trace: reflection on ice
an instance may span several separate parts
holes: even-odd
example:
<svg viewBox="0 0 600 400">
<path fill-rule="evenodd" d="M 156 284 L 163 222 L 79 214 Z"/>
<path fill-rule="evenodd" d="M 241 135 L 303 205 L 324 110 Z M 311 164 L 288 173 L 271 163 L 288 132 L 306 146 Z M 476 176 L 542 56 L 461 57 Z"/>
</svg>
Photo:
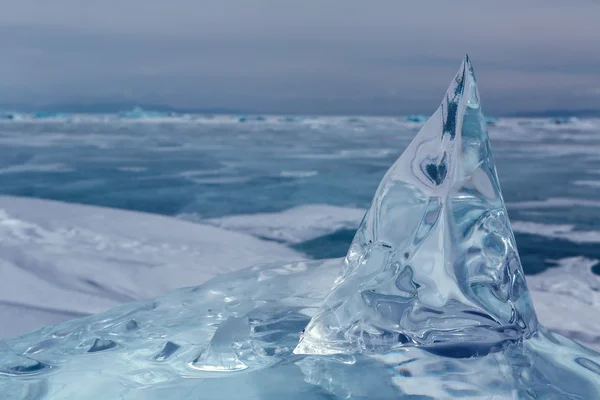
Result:
<svg viewBox="0 0 600 400">
<path fill-rule="evenodd" d="M 243 362 L 240 350 L 246 347 L 248 351 L 252 347 L 249 336 L 250 332 L 250 324 L 247 316 L 241 317 L 235 317 L 231 316 L 221 323 L 215 332 L 207 348 L 191 363 L 191 367 L 197 369 L 207 371 L 235 371 L 249 368 L 249 366 Z"/>
</svg>

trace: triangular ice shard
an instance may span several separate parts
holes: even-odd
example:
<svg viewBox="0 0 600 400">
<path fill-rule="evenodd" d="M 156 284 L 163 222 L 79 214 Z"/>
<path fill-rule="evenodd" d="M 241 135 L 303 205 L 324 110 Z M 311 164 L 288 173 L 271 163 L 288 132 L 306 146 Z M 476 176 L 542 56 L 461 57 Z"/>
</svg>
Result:
<svg viewBox="0 0 600 400">
<path fill-rule="evenodd" d="M 471 64 L 467 56 L 439 107 L 383 179 L 351 245 L 342 271 L 320 309 L 307 326 L 294 352 L 298 354 L 323 354 L 383 351 L 404 346 L 482 346 L 517 340 L 535 333 L 538 323 L 526 284 L 500 188 L 481 109 L 479 95 Z"/>
</svg>

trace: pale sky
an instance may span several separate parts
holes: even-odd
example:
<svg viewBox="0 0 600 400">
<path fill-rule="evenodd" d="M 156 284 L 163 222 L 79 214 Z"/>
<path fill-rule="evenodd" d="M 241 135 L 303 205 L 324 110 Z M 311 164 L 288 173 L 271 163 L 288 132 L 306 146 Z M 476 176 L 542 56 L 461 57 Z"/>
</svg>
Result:
<svg viewBox="0 0 600 400">
<path fill-rule="evenodd" d="M 47 0 L 0 0 L 0 104 L 24 104 L 35 105 L 81 102 L 113 102 L 150 103 L 197 109 L 221 107 L 249 112 L 304 113 L 385 114 L 428 113 L 435 109 L 466 52 L 473 60 L 485 111 L 496 114 L 553 109 L 600 109 L 600 2 L 596 0 L 335 0 Z"/>
</svg>

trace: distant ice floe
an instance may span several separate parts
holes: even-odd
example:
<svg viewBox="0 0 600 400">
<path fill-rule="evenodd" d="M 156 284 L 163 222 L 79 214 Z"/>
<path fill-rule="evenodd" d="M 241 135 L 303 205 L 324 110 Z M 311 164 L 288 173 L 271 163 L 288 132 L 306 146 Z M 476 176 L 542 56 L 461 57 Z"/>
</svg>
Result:
<svg viewBox="0 0 600 400">
<path fill-rule="evenodd" d="M 243 234 L 156 215 L 33 199 L 0 196 L 0 284 L 0 337 L 11 337 L 50 324 L 105 310 L 123 302 L 154 297 L 180 287 L 200 284 L 220 274 L 238 270 L 252 264 L 275 260 L 296 260 L 304 258 L 301 254 L 276 243 L 263 241 Z"/>
<path fill-rule="evenodd" d="M 573 182 L 575 185 L 584 186 L 595 188 L 600 188 L 600 181 L 596 180 L 579 180 Z"/>
<path fill-rule="evenodd" d="M 61 163 L 53 163 L 49 164 L 28 164 L 14 165 L 2 168 L 0 168 L 0 174 L 15 174 L 33 172 L 45 172 L 62 173 L 69 172 L 73 171 L 73 169 Z"/>
<path fill-rule="evenodd" d="M 365 210 L 358 208 L 342 207 L 320 204 L 301 206 L 275 213 L 264 213 L 245 215 L 236 215 L 219 218 L 203 220 L 201 222 L 225 229 L 252 235 L 261 238 L 278 241 L 289 244 L 295 244 L 329 234 L 342 229 L 356 229 L 364 214 Z"/>
<path fill-rule="evenodd" d="M 229 177 L 213 177 L 191 178 L 187 178 L 191 181 L 198 184 L 216 184 L 214 185 L 235 184 L 248 182 L 252 179 L 250 177 L 238 176 L 240 177 L 231 176 Z"/>
<path fill-rule="evenodd" d="M 571 128 L 585 130 L 596 129 L 599 127 L 600 119 L 596 118 L 557 117 L 556 117 L 554 118 L 520 118 L 508 119 L 515 122 L 519 126 L 539 128 L 556 131 L 565 129 L 566 128 Z"/>
<path fill-rule="evenodd" d="M 429 118 L 428 116 L 422 115 L 411 115 L 404 118 L 404 121 L 409 122 L 424 124 Z"/>
<path fill-rule="evenodd" d="M 115 113 L 74 113 L 46 112 L 24 113 L 6 111 L 0 113 L 0 123 L 68 123 L 72 124 L 83 123 L 116 123 L 125 124 L 156 123 L 173 123 L 219 125 L 242 125 L 261 127 L 269 126 L 276 127 L 292 126 L 313 129 L 342 129 L 348 131 L 366 132 L 372 129 L 419 129 L 428 118 L 422 115 L 412 115 L 393 117 L 363 116 L 302 116 L 262 115 L 207 114 L 181 113 L 169 111 L 147 110 L 140 107 Z M 575 118 L 571 117 L 543 118 L 501 118 L 487 117 L 485 121 L 490 130 L 500 130 L 512 140 L 528 140 L 541 133 L 565 135 L 569 136 L 573 133 L 594 133 L 600 129 L 600 118 Z M 517 134 L 535 129 L 535 134 L 522 137 Z"/>
<path fill-rule="evenodd" d="M 340 150 L 335 152 L 325 153 L 316 153 L 294 154 L 289 156 L 290 158 L 305 159 L 348 159 L 352 158 L 375 159 L 384 158 L 395 153 L 393 150 L 388 148 L 366 148 L 364 149 Z"/>
<path fill-rule="evenodd" d="M 514 231 L 517 232 L 527 234 L 536 235 L 549 238 L 566 240 L 571 242 L 580 244 L 587 243 L 600 243 L 600 232 L 594 231 L 583 231 L 575 230 L 575 226 L 570 224 L 549 224 L 525 221 L 513 221 L 511 224 Z"/>
<path fill-rule="evenodd" d="M 180 118 L 186 115 L 179 114 L 172 112 L 163 112 L 159 111 L 145 110 L 140 107 L 135 107 L 131 110 L 121 112 L 117 114 L 117 118 L 122 119 L 132 119 L 136 120 L 145 119 L 157 119 L 176 118 Z"/>
<path fill-rule="evenodd" d="M 300 171 L 302 170 L 294 171 L 285 171 L 285 170 L 280 172 L 280 176 L 282 177 L 297 178 L 305 178 L 312 177 L 318 175 L 319 172 L 314 170 L 308 171 Z"/>
<path fill-rule="evenodd" d="M 134 166 L 122 166 L 117 168 L 119 171 L 126 172 L 132 172 L 137 173 L 146 171 L 147 169 L 146 167 Z"/>
<path fill-rule="evenodd" d="M 509 208 L 524 209 L 540 209 L 545 208 L 568 207 L 600 207 L 600 201 L 594 200 L 571 198 L 548 198 L 548 199 L 532 201 L 524 201 L 520 202 L 506 203 Z"/>
</svg>

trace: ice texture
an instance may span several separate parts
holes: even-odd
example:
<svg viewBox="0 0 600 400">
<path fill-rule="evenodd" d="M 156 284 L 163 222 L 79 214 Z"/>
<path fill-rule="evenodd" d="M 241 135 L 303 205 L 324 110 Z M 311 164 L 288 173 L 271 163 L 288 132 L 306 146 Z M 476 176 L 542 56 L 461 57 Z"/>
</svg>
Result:
<svg viewBox="0 0 600 400">
<path fill-rule="evenodd" d="M 259 265 L 214 278 L 200 286 L 180 289 L 161 298 L 121 305 L 107 312 L 49 327 L 0 343 L 0 392 L 6 400 L 118 399 L 123 400 L 233 400 L 402 399 L 584 400 L 600 398 L 600 354 L 549 331 L 537 322 L 523 274 L 495 172 L 470 62 L 466 60 L 442 105 L 384 179 L 345 259 Z"/>
<path fill-rule="evenodd" d="M 375 352 L 413 345 L 437 346 L 462 342 L 494 346 L 503 341 L 528 337 L 536 331 L 538 323 L 526 283 L 498 180 L 472 66 L 467 56 L 450 86 L 440 106 L 384 177 L 349 249 L 343 270 L 316 316 L 312 318 L 295 353 L 300 354 L 319 354 Z"/>
<path fill-rule="evenodd" d="M 123 304 L 107 312 L 46 328 L 8 341 L 0 346 L 0 392 L 3 400 L 23 399 L 32 400 L 46 399 L 61 400 L 150 399 L 154 400 L 205 399 L 259 399 L 306 398 L 322 398 L 322 390 L 304 381 L 302 371 L 294 363 L 301 358 L 292 354 L 300 332 L 309 321 L 309 313 L 321 303 L 339 268 L 339 260 L 332 260 L 255 266 L 232 274 L 223 275 L 202 286 L 180 289 L 164 297 L 147 301 Z"/>
<path fill-rule="evenodd" d="M 256 266 L 216 278 L 201 286 L 180 289 L 164 297 L 148 301 L 124 304 L 108 312 L 45 328 L 0 344 L 0 392 L 3 400 L 107 400 L 199 400 L 243 400 L 406 399 L 526 399 L 575 400 L 600 398 L 600 355 L 569 340 L 540 328 L 531 338 L 523 341 L 508 342 L 474 355 L 469 347 L 441 347 L 434 349 L 416 346 L 370 354 L 294 355 L 300 332 L 323 301 L 341 265 L 342 259 Z"/>
</svg>

